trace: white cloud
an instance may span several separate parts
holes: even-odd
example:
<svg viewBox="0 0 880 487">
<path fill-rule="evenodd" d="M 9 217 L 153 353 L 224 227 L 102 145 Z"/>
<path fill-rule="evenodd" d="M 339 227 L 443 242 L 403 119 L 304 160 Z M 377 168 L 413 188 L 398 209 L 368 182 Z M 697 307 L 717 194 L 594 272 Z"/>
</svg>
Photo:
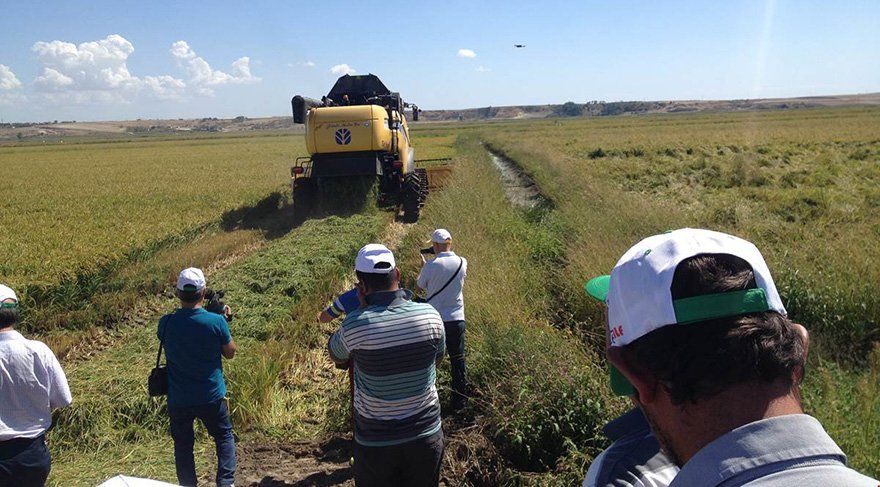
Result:
<svg viewBox="0 0 880 487">
<path fill-rule="evenodd" d="M 143 81 L 144 85 L 158 98 L 163 99 L 171 99 L 178 98 L 185 89 L 187 84 L 184 81 L 168 75 L 163 75 L 159 76 L 144 76 Z"/>
<path fill-rule="evenodd" d="M 18 88 L 21 86 L 21 82 L 17 78 L 10 68 L 6 65 L 0 64 L 0 89 L 5 90 L 10 90 Z"/>
<path fill-rule="evenodd" d="M 458 50 L 457 55 L 458 57 L 463 58 L 473 59 L 473 58 L 477 57 L 476 52 L 470 49 L 465 49 L 463 48 Z"/>
<path fill-rule="evenodd" d="M 481 65 L 476 68 L 475 67 L 475 71 L 480 72 L 489 72 L 492 70 L 489 68 L 487 68 Z"/>
<path fill-rule="evenodd" d="M 98 91 L 113 90 L 137 89 L 140 81 L 129 72 L 126 59 L 135 51 L 133 45 L 121 36 L 114 34 L 98 41 L 85 42 L 78 45 L 57 40 L 49 42 L 40 41 L 35 43 L 32 48 L 43 67 L 42 74 L 35 79 L 37 89 L 52 91 L 63 89 L 90 90 Z"/>
<path fill-rule="evenodd" d="M 234 79 L 249 80 L 259 80 L 251 74 L 249 65 L 250 61 L 249 57 L 245 56 L 238 59 L 232 63 L 232 70 Z"/>
<path fill-rule="evenodd" d="M 75 103 L 106 102 L 130 102 L 139 95 L 167 98 L 178 96 L 185 87 L 184 81 L 165 75 L 140 78 L 131 74 L 126 63 L 134 51 L 134 46 L 125 38 L 117 34 L 112 34 L 101 40 L 75 44 L 58 40 L 36 42 L 32 49 L 42 67 L 40 74 L 34 79 L 33 87 L 52 101 Z"/>
<path fill-rule="evenodd" d="M 175 42 L 171 47 L 171 55 L 188 73 L 183 79 L 167 74 L 135 76 L 126 64 L 136 50 L 130 41 L 118 34 L 111 34 L 102 39 L 76 44 L 60 40 L 40 41 L 33 44 L 32 50 L 39 64 L 39 70 L 27 92 L 15 90 L 23 85 L 6 65 L 0 65 L 0 104 L 27 106 L 37 109 L 42 105 L 48 107 L 102 104 L 128 104 L 153 100 L 181 99 L 198 95 L 212 95 L 214 88 L 221 85 L 254 83 L 262 80 L 251 72 L 252 60 L 247 55 L 236 59 L 228 71 L 215 70 L 184 41 Z"/>
<path fill-rule="evenodd" d="M 190 77 L 189 81 L 198 94 L 213 95 L 212 87 L 227 84 L 243 84 L 259 82 L 261 78 L 253 76 L 250 70 L 250 58 L 246 56 L 238 59 L 232 63 L 232 74 L 213 69 L 203 58 L 198 56 L 186 41 L 181 40 L 173 43 L 170 52 L 187 71 Z"/>
<path fill-rule="evenodd" d="M 59 91 L 74 84 L 74 80 L 70 77 L 65 75 L 58 71 L 52 68 L 43 68 L 42 74 L 35 79 L 34 83 L 37 87 L 46 91 Z"/>
<path fill-rule="evenodd" d="M 181 40 L 173 43 L 170 51 L 172 55 L 176 58 L 181 59 L 192 59 L 196 57 L 195 53 L 190 47 L 187 42 Z"/>
<path fill-rule="evenodd" d="M 316 64 L 312 61 L 309 60 L 299 63 L 301 66 L 306 67 L 315 67 Z"/>
<path fill-rule="evenodd" d="M 347 64 L 339 64 L 330 68 L 330 73 L 335 74 L 333 75 L 340 76 L 346 74 L 354 74 L 357 72 Z"/>
</svg>

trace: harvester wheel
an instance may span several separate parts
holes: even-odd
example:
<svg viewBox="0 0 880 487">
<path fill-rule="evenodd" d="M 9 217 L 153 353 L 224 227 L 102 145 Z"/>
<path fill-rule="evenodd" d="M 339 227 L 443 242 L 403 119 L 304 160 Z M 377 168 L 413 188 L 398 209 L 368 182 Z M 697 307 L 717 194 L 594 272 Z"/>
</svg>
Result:
<svg viewBox="0 0 880 487">
<path fill-rule="evenodd" d="M 424 206 L 427 200 L 429 189 L 429 185 L 428 174 L 426 169 L 421 168 L 414 171 L 418 174 L 420 181 L 420 192 L 419 196 L 420 202 L 420 206 Z"/>
<path fill-rule="evenodd" d="M 314 208 L 316 195 L 316 186 L 314 181 L 310 178 L 299 178 L 294 181 L 293 190 L 293 199 L 294 213 L 297 218 L 304 218 L 308 216 Z"/>
<path fill-rule="evenodd" d="M 420 176 L 417 172 L 413 172 L 406 175 L 402 190 L 403 221 L 407 223 L 414 223 L 419 219 L 422 202 L 422 185 Z"/>
</svg>

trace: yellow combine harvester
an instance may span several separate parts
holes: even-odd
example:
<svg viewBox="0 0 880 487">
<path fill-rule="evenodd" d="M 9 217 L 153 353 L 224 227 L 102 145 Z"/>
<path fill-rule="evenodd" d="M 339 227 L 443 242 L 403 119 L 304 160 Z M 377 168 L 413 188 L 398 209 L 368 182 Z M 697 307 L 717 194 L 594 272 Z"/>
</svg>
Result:
<svg viewBox="0 0 880 487">
<path fill-rule="evenodd" d="M 379 204 L 403 212 L 404 221 L 415 222 L 428 194 L 428 177 L 424 170 L 416 169 L 414 155 L 404 109 L 412 108 L 413 120 L 418 120 L 418 107 L 403 102 L 399 94 L 389 91 L 376 75 L 345 75 L 339 78 L 329 93 L 320 100 L 316 100 L 297 95 L 291 99 L 294 123 L 305 124 L 305 135 L 309 157 L 299 157 L 291 170 L 294 209 L 298 214 L 310 211 L 315 203 L 317 191 L 326 180 L 333 178 L 378 178 Z"/>
</svg>

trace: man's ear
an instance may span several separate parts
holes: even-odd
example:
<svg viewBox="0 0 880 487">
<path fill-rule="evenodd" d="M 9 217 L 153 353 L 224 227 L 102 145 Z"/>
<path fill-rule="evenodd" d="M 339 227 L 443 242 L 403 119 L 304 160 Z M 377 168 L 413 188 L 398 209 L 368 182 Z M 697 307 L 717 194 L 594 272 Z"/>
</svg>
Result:
<svg viewBox="0 0 880 487">
<path fill-rule="evenodd" d="M 395 281 L 399 283 L 401 282 L 401 277 L 402 275 L 399 268 L 395 268 L 392 272 L 396 273 L 395 274 Z"/>
<path fill-rule="evenodd" d="M 636 390 L 638 394 L 638 399 L 640 403 L 651 403 L 656 399 L 658 383 L 652 375 L 644 371 L 637 370 L 629 364 L 621 347 L 608 347 L 606 350 L 607 359 L 629 382 Z"/>
<path fill-rule="evenodd" d="M 810 345 L 810 337 L 809 333 L 803 325 L 794 322 L 793 325 L 802 338 L 804 346 L 803 359 L 804 364 L 806 364 L 808 358 Z M 805 373 L 805 367 L 800 367 L 795 372 L 794 383 L 799 384 L 803 381 Z"/>
<path fill-rule="evenodd" d="M 810 343 L 810 337 L 809 333 L 806 328 L 802 325 L 797 323 L 792 324 L 801 336 L 803 340 L 804 346 L 804 361 L 805 363 L 809 353 Z"/>
</svg>

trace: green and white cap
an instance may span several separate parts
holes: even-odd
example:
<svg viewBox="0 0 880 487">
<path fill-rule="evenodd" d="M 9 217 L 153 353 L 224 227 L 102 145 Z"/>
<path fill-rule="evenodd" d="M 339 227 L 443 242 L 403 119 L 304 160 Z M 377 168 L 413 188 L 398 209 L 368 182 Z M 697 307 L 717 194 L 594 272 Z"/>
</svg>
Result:
<svg viewBox="0 0 880 487">
<path fill-rule="evenodd" d="M 18 299 L 16 293 L 12 289 L 7 286 L 0 284 L 0 307 L 7 308 L 12 308 L 16 307 L 18 303 Z"/>
<path fill-rule="evenodd" d="M 777 311 L 785 316 L 786 312 L 764 258 L 754 244 L 738 237 L 715 231 L 685 228 L 646 238 L 628 250 L 616 264 L 610 276 L 600 276 L 586 283 L 585 288 L 588 294 L 606 303 L 608 308 L 608 325 L 611 347 L 624 346 L 657 329 L 670 325 L 691 323 L 758 312 Z M 673 300 L 671 290 L 672 282 L 677 266 L 686 259 L 703 254 L 724 254 L 736 256 L 746 261 L 752 267 L 757 287 L 753 289 L 698 296 Z"/>
</svg>

